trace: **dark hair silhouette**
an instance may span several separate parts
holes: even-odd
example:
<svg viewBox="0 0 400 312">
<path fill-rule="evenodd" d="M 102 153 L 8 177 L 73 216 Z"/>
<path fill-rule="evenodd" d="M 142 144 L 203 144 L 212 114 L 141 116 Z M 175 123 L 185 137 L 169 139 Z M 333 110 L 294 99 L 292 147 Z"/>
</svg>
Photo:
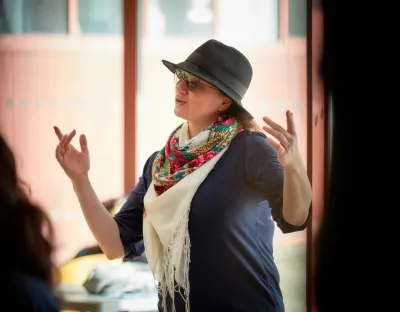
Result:
<svg viewBox="0 0 400 312">
<path fill-rule="evenodd" d="M 52 261 L 53 245 L 53 228 L 50 219 L 40 206 L 31 201 L 26 185 L 20 179 L 18 175 L 16 163 L 13 153 L 3 137 L 0 134 L 0 240 L 2 249 L 5 253 L 2 257 L 3 266 L 7 268 L 10 272 L 15 271 L 35 276 L 51 287 L 56 283 L 56 267 Z"/>
</svg>

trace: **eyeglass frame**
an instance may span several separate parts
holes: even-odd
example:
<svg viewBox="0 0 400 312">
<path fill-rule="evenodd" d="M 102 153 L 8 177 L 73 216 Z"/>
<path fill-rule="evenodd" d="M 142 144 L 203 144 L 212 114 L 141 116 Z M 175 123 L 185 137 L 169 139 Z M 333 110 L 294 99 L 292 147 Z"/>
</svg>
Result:
<svg viewBox="0 0 400 312">
<path fill-rule="evenodd" d="M 177 85 L 179 82 L 184 81 L 187 89 L 192 92 L 203 89 L 201 88 L 203 87 L 208 87 L 219 91 L 219 89 L 214 86 L 203 83 L 200 78 L 185 71 L 177 67 L 174 73 L 175 84 Z M 191 76 L 199 81 L 191 81 Z M 182 77 L 183 74 L 186 77 L 180 78 L 180 76 Z M 196 87 L 193 87 L 193 85 L 190 85 L 194 83 Z M 180 74 L 178 73 L 181 72 Z"/>
</svg>

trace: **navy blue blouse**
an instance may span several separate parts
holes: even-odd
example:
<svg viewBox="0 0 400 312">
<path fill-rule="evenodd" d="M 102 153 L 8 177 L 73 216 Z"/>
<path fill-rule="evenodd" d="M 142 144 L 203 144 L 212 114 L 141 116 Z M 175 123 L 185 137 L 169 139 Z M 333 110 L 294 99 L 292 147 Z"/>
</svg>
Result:
<svg viewBox="0 0 400 312">
<path fill-rule="evenodd" d="M 282 295 L 279 284 L 279 274 L 273 258 L 273 240 L 275 224 L 285 233 L 303 230 L 307 226 L 294 226 L 285 222 L 282 216 L 283 188 L 283 167 L 278 161 L 276 151 L 266 141 L 266 137 L 263 133 L 242 131 L 232 142 L 229 148 L 200 186 L 192 200 L 189 218 L 189 232 L 191 244 L 191 258 L 189 274 L 190 288 L 190 306 L 192 312 L 228 311 L 233 312 L 284 312 Z M 152 166 L 156 152 L 146 162 L 142 176 L 123 207 L 115 217 L 127 257 L 133 258 L 144 252 L 142 237 L 143 198 L 152 180 Z M 177 312 L 184 312 L 184 302 L 178 294 L 175 301 Z"/>
</svg>

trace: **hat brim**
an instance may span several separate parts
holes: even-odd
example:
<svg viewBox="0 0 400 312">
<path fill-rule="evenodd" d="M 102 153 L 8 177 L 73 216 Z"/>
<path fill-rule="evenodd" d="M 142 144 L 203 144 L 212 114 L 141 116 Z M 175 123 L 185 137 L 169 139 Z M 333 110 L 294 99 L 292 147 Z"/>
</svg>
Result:
<svg viewBox="0 0 400 312">
<path fill-rule="evenodd" d="M 162 60 L 162 63 L 174 74 L 177 68 L 181 69 L 209 83 L 214 86 L 223 93 L 231 99 L 232 99 L 234 103 L 240 111 L 246 113 L 250 119 L 255 118 L 244 108 L 238 95 L 234 92 L 222 82 L 209 74 L 204 70 L 200 67 L 193 63 L 186 61 L 176 64 L 173 63 L 166 60 Z"/>
</svg>

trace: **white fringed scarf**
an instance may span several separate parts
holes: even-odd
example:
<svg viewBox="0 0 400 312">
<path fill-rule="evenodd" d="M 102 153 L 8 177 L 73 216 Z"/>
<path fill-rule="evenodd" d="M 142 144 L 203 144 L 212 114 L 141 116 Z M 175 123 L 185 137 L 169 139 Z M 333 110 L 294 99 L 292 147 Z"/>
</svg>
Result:
<svg viewBox="0 0 400 312">
<path fill-rule="evenodd" d="M 189 279 L 190 249 L 190 239 L 188 231 L 189 212 L 192 199 L 198 188 L 205 179 L 228 148 L 228 146 L 215 156 L 192 173 L 186 176 L 178 183 L 159 196 L 155 193 L 154 182 L 150 185 L 144 199 L 145 215 L 143 221 L 143 233 L 146 256 L 152 272 L 156 281 L 159 282 L 159 291 L 161 292 L 163 300 L 162 304 L 164 312 L 167 312 L 166 298 L 169 293 L 172 300 L 172 310 L 176 312 L 174 299 L 176 290 L 180 293 L 185 302 L 186 312 L 190 312 L 189 299 L 190 288 Z M 193 147 L 200 146 L 207 140 L 209 134 L 207 130 L 202 132 L 189 141 L 188 126 L 186 122 L 182 127 L 179 134 L 179 146 L 189 144 Z M 182 289 L 183 293 L 179 290 Z"/>
</svg>

